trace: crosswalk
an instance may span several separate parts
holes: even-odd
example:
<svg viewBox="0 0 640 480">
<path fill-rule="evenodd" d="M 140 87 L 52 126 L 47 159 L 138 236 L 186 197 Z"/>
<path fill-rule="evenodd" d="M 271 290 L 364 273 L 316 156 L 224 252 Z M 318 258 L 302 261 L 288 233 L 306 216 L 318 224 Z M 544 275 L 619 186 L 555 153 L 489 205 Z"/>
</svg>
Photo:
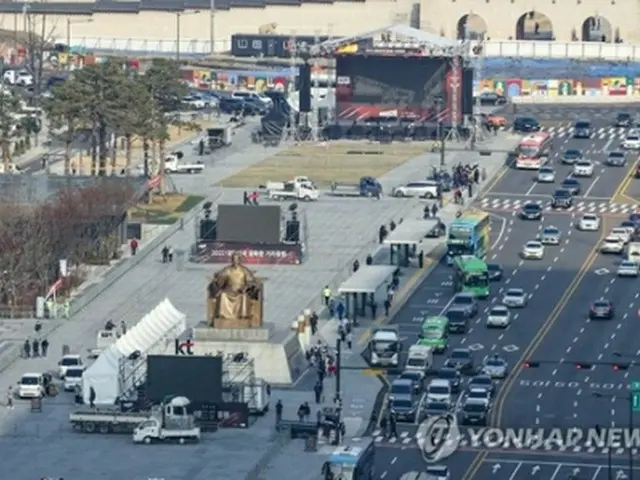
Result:
<svg viewBox="0 0 640 480">
<path fill-rule="evenodd" d="M 628 455 L 629 450 L 624 448 L 611 448 L 611 452 L 609 452 L 609 448 L 586 443 L 584 444 L 567 446 L 556 443 L 545 443 L 538 446 L 528 446 L 523 450 L 541 452 L 554 452 L 592 454 L 597 455 L 602 454 L 606 455 L 610 453 L 614 455 Z M 421 433 L 413 433 L 406 431 L 399 432 L 397 437 L 387 437 L 382 430 L 375 430 L 372 436 L 375 443 L 382 445 L 409 447 L 419 447 L 421 437 Z M 486 445 L 475 445 L 467 438 L 463 436 L 458 440 L 458 448 L 469 448 L 486 449 Z M 516 449 L 516 446 L 504 447 L 500 446 L 495 449 Z M 631 448 L 632 455 L 637 455 L 639 451 L 637 448 Z"/>
<path fill-rule="evenodd" d="M 582 201 L 574 202 L 573 206 L 567 209 L 557 211 L 559 212 L 571 212 L 627 215 L 636 211 L 637 206 L 632 204 L 620 204 L 605 202 L 593 202 Z M 542 207 L 544 211 L 552 211 L 551 200 L 540 200 L 528 201 L 520 199 L 485 197 L 478 201 L 480 208 L 488 210 L 509 211 L 519 211 L 525 203 L 536 203 Z"/>
<path fill-rule="evenodd" d="M 592 139 L 604 140 L 615 139 L 622 140 L 627 136 L 629 129 L 615 127 L 613 126 L 604 127 L 594 128 L 592 134 Z M 574 127 L 570 125 L 555 125 L 548 127 L 543 127 L 542 130 L 547 132 L 554 137 L 562 138 L 565 137 L 573 137 Z"/>
</svg>

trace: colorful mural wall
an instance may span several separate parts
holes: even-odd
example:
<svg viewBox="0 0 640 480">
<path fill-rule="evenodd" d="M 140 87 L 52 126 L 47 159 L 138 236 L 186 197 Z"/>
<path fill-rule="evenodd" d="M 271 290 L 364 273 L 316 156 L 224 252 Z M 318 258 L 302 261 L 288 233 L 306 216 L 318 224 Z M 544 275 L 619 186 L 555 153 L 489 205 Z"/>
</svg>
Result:
<svg viewBox="0 0 640 480">
<path fill-rule="evenodd" d="M 494 92 L 501 95 L 510 96 L 522 96 L 541 95 L 553 97 L 558 96 L 615 96 L 640 95 L 640 77 L 616 77 L 594 78 L 587 77 L 574 79 L 555 79 L 525 80 L 516 78 L 510 79 L 490 79 L 481 81 L 473 86 L 476 93 L 487 92 Z"/>
<path fill-rule="evenodd" d="M 284 91 L 288 91 L 294 86 L 289 84 L 291 83 L 291 78 L 288 71 L 224 71 L 200 70 L 182 69 L 182 79 L 188 83 L 192 88 L 219 90 L 224 90 L 245 89 L 260 92 L 268 90 Z"/>
</svg>

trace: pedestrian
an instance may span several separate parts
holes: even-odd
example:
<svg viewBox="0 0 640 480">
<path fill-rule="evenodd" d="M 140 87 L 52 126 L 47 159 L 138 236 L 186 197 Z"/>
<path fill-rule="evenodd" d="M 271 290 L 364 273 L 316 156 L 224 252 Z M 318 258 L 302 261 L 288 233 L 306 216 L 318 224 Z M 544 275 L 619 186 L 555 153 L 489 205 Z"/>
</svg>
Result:
<svg viewBox="0 0 640 480">
<path fill-rule="evenodd" d="M 323 385 L 321 382 L 317 382 L 314 386 L 315 403 L 318 404 L 322 403 L 321 401 L 322 399 Z"/>
<path fill-rule="evenodd" d="M 280 399 L 279 399 L 276 404 L 275 408 L 276 416 L 276 424 L 280 423 L 282 421 L 283 405 Z"/>
<path fill-rule="evenodd" d="M 139 243 L 137 239 L 136 238 L 132 238 L 130 242 L 130 247 L 131 255 L 134 256 L 136 255 L 139 245 Z"/>
<path fill-rule="evenodd" d="M 390 307 L 391 307 L 391 303 L 388 298 L 387 298 L 384 303 L 385 315 L 385 317 L 389 317 Z"/>
<path fill-rule="evenodd" d="M 395 296 L 395 291 L 393 285 L 394 284 L 389 284 L 387 290 L 387 298 L 391 304 L 393 302 L 394 294 Z"/>
<path fill-rule="evenodd" d="M 389 229 L 392 233 L 394 231 L 396 227 L 396 224 L 392 219 L 389 224 Z"/>
<path fill-rule="evenodd" d="M 89 402 L 90 408 L 95 408 L 96 393 L 94 388 L 91 385 L 89 392 Z"/>
<path fill-rule="evenodd" d="M 310 421 L 311 409 L 308 403 L 309 402 L 303 402 L 305 403 L 301 406 L 303 407 L 304 419 L 306 421 Z"/>
<path fill-rule="evenodd" d="M 300 404 L 298 409 L 297 411 L 297 415 L 300 422 L 302 422 L 304 418 L 304 415 L 305 413 L 303 404 Z"/>
<path fill-rule="evenodd" d="M 122 320 L 120 326 L 121 327 L 122 335 L 125 335 L 127 332 L 127 326 L 124 320 Z"/>
<path fill-rule="evenodd" d="M 204 151 L 205 145 L 204 139 L 201 138 L 198 144 L 198 154 L 199 156 L 203 156 L 204 155 Z"/>
<path fill-rule="evenodd" d="M 337 305 L 336 310 L 338 317 L 339 321 L 341 321 L 344 319 L 345 313 L 345 306 L 343 302 L 341 301 L 339 301 Z"/>
<path fill-rule="evenodd" d="M 432 215 L 434 218 L 436 217 L 438 212 L 438 208 L 436 203 L 434 203 L 431 208 L 432 208 Z"/>
<path fill-rule="evenodd" d="M 33 339 L 32 344 L 32 353 L 33 357 L 39 357 L 39 347 L 40 345 L 38 340 L 37 339 Z"/>
<path fill-rule="evenodd" d="M 430 217 L 430 213 L 431 213 L 429 205 L 425 205 L 423 211 L 423 217 L 424 219 L 428 219 Z"/>
<path fill-rule="evenodd" d="M 71 303 L 69 299 L 65 299 L 64 303 L 63 304 L 63 312 L 64 318 L 68 319 L 70 318 L 71 308 Z"/>
<path fill-rule="evenodd" d="M 331 290 L 329 286 L 327 285 L 326 284 L 323 290 L 323 301 L 325 306 L 329 306 L 329 302 L 331 298 Z"/>
<path fill-rule="evenodd" d="M 480 175 L 479 168 L 476 168 L 474 171 L 473 178 L 474 176 L 474 181 L 477 185 L 479 183 Z"/>
<path fill-rule="evenodd" d="M 350 351 L 352 349 L 353 341 L 353 334 L 354 333 L 350 332 L 346 335 L 346 339 L 347 347 Z"/>
<path fill-rule="evenodd" d="M 331 319 L 335 317 L 335 302 L 332 298 L 331 300 L 330 298 L 328 307 L 329 317 Z"/>
<path fill-rule="evenodd" d="M 358 270 L 360 266 L 360 264 L 358 260 L 356 259 L 353 263 L 353 273 L 356 273 Z"/>
<path fill-rule="evenodd" d="M 13 389 L 10 385 L 7 392 L 7 404 L 6 402 L 7 408 L 12 409 L 14 408 L 13 403 Z"/>
<path fill-rule="evenodd" d="M 162 249 L 161 251 L 162 263 L 167 263 L 168 259 L 169 250 L 167 246 L 165 245 Z"/>
<path fill-rule="evenodd" d="M 471 198 L 473 194 L 473 186 L 470 182 L 467 187 L 468 191 L 468 197 Z"/>
<path fill-rule="evenodd" d="M 319 428 L 322 424 L 323 416 L 322 410 L 318 409 L 316 413 L 316 419 L 317 425 Z"/>
<path fill-rule="evenodd" d="M 168 259 L 169 263 L 172 263 L 174 256 L 174 251 L 173 247 L 170 246 L 168 252 Z"/>
<path fill-rule="evenodd" d="M 38 320 L 35 325 L 34 328 L 36 334 L 37 334 L 41 331 L 42 327 L 42 323 Z"/>
<path fill-rule="evenodd" d="M 370 304 L 371 312 L 372 319 L 375 320 L 377 317 L 377 303 L 374 301 L 373 300 Z"/>
<path fill-rule="evenodd" d="M 24 357 L 26 358 L 30 358 L 31 354 L 31 344 L 29 340 L 30 339 L 26 339 L 24 344 L 23 347 Z"/>
<path fill-rule="evenodd" d="M 379 240 L 379 243 L 382 244 L 385 239 L 387 235 L 387 230 L 385 226 L 383 225 L 382 224 L 379 228 L 378 236 Z"/>
<path fill-rule="evenodd" d="M 311 330 L 312 335 L 314 335 L 317 333 L 318 321 L 319 319 L 317 313 L 313 311 L 309 319 Z"/>
<path fill-rule="evenodd" d="M 42 356 L 45 357 L 47 356 L 48 349 L 49 347 L 49 343 L 47 339 L 45 337 L 41 343 Z"/>
<path fill-rule="evenodd" d="M 371 266 L 373 262 L 373 258 L 371 254 L 368 254 L 366 258 L 365 262 L 367 266 Z"/>
</svg>

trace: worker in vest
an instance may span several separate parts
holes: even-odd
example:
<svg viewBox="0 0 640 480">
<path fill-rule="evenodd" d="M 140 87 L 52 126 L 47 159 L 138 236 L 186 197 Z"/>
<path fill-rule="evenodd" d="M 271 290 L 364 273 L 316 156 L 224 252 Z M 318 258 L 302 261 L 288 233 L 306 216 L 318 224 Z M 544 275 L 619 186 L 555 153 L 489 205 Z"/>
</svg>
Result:
<svg viewBox="0 0 640 480">
<path fill-rule="evenodd" d="M 326 285 L 323 290 L 323 297 L 324 305 L 327 306 L 329 305 L 329 302 L 331 298 L 331 290 L 328 285 Z"/>
<path fill-rule="evenodd" d="M 45 304 L 47 309 L 49 319 L 50 318 L 55 318 L 55 303 L 52 299 L 48 299 Z"/>
<path fill-rule="evenodd" d="M 63 303 L 63 307 L 64 317 L 68 319 L 69 317 L 70 319 L 71 304 L 69 300 L 68 299 Z"/>
</svg>

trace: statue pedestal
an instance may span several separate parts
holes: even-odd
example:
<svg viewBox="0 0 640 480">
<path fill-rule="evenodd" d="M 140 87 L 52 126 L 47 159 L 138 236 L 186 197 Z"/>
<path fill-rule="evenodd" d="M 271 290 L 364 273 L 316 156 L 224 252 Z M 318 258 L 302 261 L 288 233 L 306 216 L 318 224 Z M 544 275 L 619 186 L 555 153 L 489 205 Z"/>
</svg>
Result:
<svg viewBox="0 0 640 480">
<path fill-rule="evenodd" d="M 262 319 L 257 316 L 252 316 L 254 317 L 243 319 L 235 319 L 217 318 L 213 318 L 212 327 L 216 329 L 249 329 L 260 328 L 262 324 Z"/>
<path fill-rule="evenodd" d="M 229 341 L 248 342 L 268 342 L 274 329 L 272 324 L 263 324 L 263 326 L 256 328 L 227 328 L 221 327 L 213 328 L 207 327 L 203 328 L 193 327 L 193 340 L 197 342 L 225 342 Z"/>
</svg>

